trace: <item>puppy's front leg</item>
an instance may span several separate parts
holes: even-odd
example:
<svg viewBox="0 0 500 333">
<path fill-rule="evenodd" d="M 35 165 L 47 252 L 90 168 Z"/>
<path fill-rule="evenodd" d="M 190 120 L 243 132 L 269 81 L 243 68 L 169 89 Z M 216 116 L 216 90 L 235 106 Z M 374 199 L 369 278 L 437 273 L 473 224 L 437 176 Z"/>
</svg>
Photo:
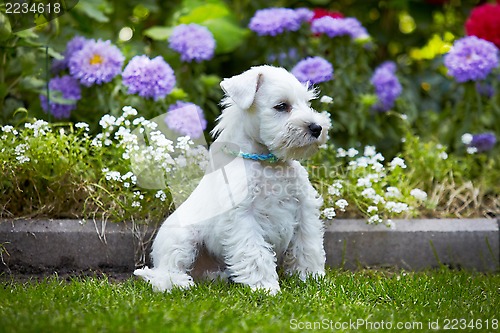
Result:
<svg viewBox="0 0 500 333">
<path fill-rule="evenodd" d="M 264 289 L 269 291 L 273 295 L 280 291 L 278 276 L 276 269 L 276 255 L 271 245 L 265 241 L 263 236 L 264 232 L 259 224 L 249 211 L 238 215 L 226 228 L 223 246 L 225 260 L 234 282 L 245 284 L 250 286 L 253 290 L 260 289 Z"/>
<path fill-rule="evenodd" d="M 316 278 L 325 274 L 324 268 L 326 259 L 323 243 L 324 229 L 322 222 L 313 211 L 307 211 L 307 208 L 303 215 L 303 219 L 296 228 L 294 235 L 284 256 L 283 264 L 285 268 L 285 272 L 289 274 L 298 274 L 301 279 L 305 280 L 309 274 Z"/>
</svg>

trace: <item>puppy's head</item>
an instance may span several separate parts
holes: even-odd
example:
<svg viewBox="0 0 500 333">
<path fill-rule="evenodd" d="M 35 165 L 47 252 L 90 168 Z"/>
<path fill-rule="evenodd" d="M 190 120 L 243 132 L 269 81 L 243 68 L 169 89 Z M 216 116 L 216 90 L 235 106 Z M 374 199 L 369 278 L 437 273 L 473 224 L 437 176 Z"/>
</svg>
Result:
<svg viewBox="0 0 500 333">
<path fill-rule="evenodd" d="M 266 146 L 268 150 L 281 159 L 298 159 L 307 157 L 313 154 L 319 146 L 326 142 L 331 120 L 325 115 L 318 113 L 310 107 L 310 101 L 316 97 L 316 92 L 298 81 L 295 76 L 284 69 L 270 66 L 260 66 L 252 68 L 244 73 L 222 81 L 221 86 L 226 94 L 223 104 L 228 108 L 224 112 L 235 112 L 230 108 L 238 108 L 242 113 L 244 119 L 235 119 L 231 120 L 242 124 L 247 136 L 258 143 Z M 234 127 L 239 124 L 230 124 Z"/>
</svg>

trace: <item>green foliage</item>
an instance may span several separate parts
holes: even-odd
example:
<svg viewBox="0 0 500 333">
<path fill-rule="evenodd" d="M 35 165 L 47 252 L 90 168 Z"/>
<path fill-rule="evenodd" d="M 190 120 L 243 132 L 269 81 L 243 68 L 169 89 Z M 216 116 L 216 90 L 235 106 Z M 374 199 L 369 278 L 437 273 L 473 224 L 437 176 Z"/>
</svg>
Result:
<svg viewBox="0 0 500 333">
<path fill-rule="evenodd" d="M 43 121 L 39 120 L 32 123 L 26 123 L 23 128 L 16 129 L 11 126 L 4 126 L 1 131 L 0 152 L 0 171 L 3 176 L 0 183 L 0 217 L 17 217 L 88 218 L 111 219 L 115 221 L 134 220 L 145 223 L 152 222 L 157 223 L 168 213 L 171 207 L 165 195 L 160 196 L 157 189 L 148 190 L 143 188 L 137 188 L 135 178 L 130 171 L 130 160 L 122 158 L 126 148 L 122 142 L 113 139 L 112 133 L 106 131 L 97 138 L 92 138 L 88 133 L 88 125 L 84 123 L 58 123 L 50 125 Z M 110 169 L 114 172 L 110 177 Z"/>
<path fill-rule="evenodd" d="M 170 293 L 153 293 L 149 284 L 132 278 L 118 283 L 111 278 L 73 278 L 67 279 L 52 277 L 39 282 L 33 281 L 23 283 L 11 281 L 6 277 L 2 278 L 0 314 L 2 319 L 1 332 L 127 332 L 133 331 L 148 332 L 292 332 L 308 330 L 304 325 L 316 322 L 327 325 L 364 319 L 366 324 L 348 328 L 344 331 L 374 332 L 368 325 L 379 324 L 383 321 L 396 327 L 397 323 L 422 323 L 422 328 L 406 329 L 401 332 L 430 331 L 428 323 L 438 321 L 439 331 L 443 330 L 447 319 L 463 319 L 474 324 L 480 322 L 482 326 L 466 327 L 472 331 L 490 332 L 498 330 L 498 309 L 500 302 L 498 295 L 499 275 L 442 269 L 416 273 L 365 270 L 353 273 L 339 270 L 330 271 L 324 278 L 317 282 L 312 281 L 302 282 L 296 277 L 286 277 L 281 280 L 282 292 L 272 297 L 262 292 L 255 292 L 238 284 L 216 283 L 205 282 L 187 291 L 175 290 Z M 333 326 L 326 326 L 327 330 L 338 330 Z"/>
<path fill-rule="evenodd" d="M 272 37 L 260 37 L 246 28 L 256 10 L 271 6 L 265 1 L 179 0 L 173 1 L 129 0 L 125 2 L 88 0 L 82 1 L 65 15 L 38 27 L 13 33 L 5 12 L 5 5 L 0 3 L 0 124 L 12 124 L 19 133 L 15 138 L 7 132 L 8 140 L 2 140 L 2 193 L 0 202 L 4 216 L 88 216 L 89 211 L 101 215 L 107 211 L 118 219 L 144 217 L 144 211 L 131 206 L 135 199 L 133 190 L 123 186 L 123 182 L 112 184 L 106 181 L 102 168 L 119 171 L 122 176 L 131 170 L 130 162 L 122 160 L 123 142 L 113 141 L 114 150 L 90 145 L 96 136 L 104 133 L 98 122 L 105 114 L 120 118 L 124 104 L 140 109 L 140 116 L 150 119 L 166 112 L 171 104 L 179 100 L 194 102 L 203 108 L 211 130 L 220 111 L 220 79 L 240 73 L 253 65 L 270 63 L 291 69 L 301 58 L 319 55 L 332 62 L 336 79 L 317 85 L 322 95 L 332 96 L 333 104 L 313 101 L 316 110 L 330 112 L 333 123 L 328 147 L 310 162 L 314 182 L 325 197 L 325 208 L 334 208 L 337 200 L 344 199 L 350 203 L 344 215 L 372 217 L 367 210 L 373 203 L 360 193 L 365 189 L 357 185 L 358 180 L 371 175 L 373 164 L 355 170 L 348 165 L 359 157 L 338 157 L 338 148 L 362 150 L 367 146 L 374 146 L 384 156 L 384 174 L 372 189 L 385 198 L 388 188 L 397 187 L 401 193 L 400 202 L 408 205 L 407 213 L 394 215 L 381 204 L 377 207 L 379 216 L 384 220 L 399 216 L 429 215 L 444 216 L 480 216 L 496 214 L 500 211 L 499 193 L 498 143 L 492 152 L 469 155 L 460 139 L 465 132 L 475 133 L 489 131 L 500 134 L 500 82 L 495 80 L 498 70 L 486 81 L 493 94 L 480 94 L 474 84 L 458 84 L 446 75 L 442 58 L 454 41 L 464 35 L 463 24 L 470 11 L 479 1 L 448 1 L 442 5 L 407 0 L 389 1 L 342 0 L 333 2 L 317 0 L 299 5 L 341 11 L 344 15 L 358 18 L 369 32 L 371 39 L 362 41 L 312 36 L 306 22 L 299 31 Z M 62 58 L 67 42 L 76 35 L 111 41 L 120 48 L 128 61 L 136 55 L 161 56 L 174 68 L 177 86 L 166 98 L 155 101 L 129 94 L 119 77 L 107 84 L 82 89 L 82 97 L 67 123 L 51 125 L 46 135 L 34 136 L 33 129 L 23 127 L 25 122 L 33 123 L 35 119 L 54 120 L 41 110 L 39 96 L 47 94 L 51 63 Z M 207 27 L 214 35 L 217 45 L 215 59 L 200 63 L 183 63 L 175 52 L 168 47 L 168 39 L 175 25 L 196 23 Z M 375 67 L 386 60 L 394 60 L 398 67 L 397 75 L 403 87 L 403 92 L 390 112 L 374 112 L 373 107 L 377 100 L 370 78 Z M 30 160 L 20 164 L 14 151 L 20 142 L 27 145 L 26 153 Z M 405 170 L 389 170 L 388 162 L 395 157 L 403 158 L 407 166 Z M 329 195 L 328 188 L 339 179 L 345 184 L 339 197 Z M 416 201 L 409 191 L 416 188 L 423 190 L 429 195 L 424 202 Z M 50 93 L 51 99 L 61 104 L 69 103 L 59 93 Z M 74 124 L 84 121 L 90 125 L 90 131 L 76 130 Z M 120 33 L 124 27 L 132 31 L 131 39 L 120 39 Z M 152 205 L 157 199 L 153 190 L 145 201 Z M 298 7 L 298 3 L 286 1 L 275 6 Z M 168 211 L 168 207 L 154 214 L 157 218 Z"/>
</svg>

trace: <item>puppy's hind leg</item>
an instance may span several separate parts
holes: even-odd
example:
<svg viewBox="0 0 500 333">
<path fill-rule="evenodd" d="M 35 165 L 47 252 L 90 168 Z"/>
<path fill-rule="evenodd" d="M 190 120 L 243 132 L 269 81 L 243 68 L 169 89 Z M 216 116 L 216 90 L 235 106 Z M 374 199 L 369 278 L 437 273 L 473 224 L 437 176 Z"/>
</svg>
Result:
<svg viewBox="0 0 500 333">
<path fill-rule="evenodd" d="M 150 269 L 147 267 L 135 270 L 134 275 L 141 277 L 152 285 L 154 291 L 160 291 L 158 292 L 168 291 L 175 287 L 182 288 L 188 288 L 194 285 L 193 279 L 187 272 L 192 266 L 197 254 L 197 247 L 195 233 L 192 228 L 187 227 L 168 225 L 166 222 L 160 229 L 154 241 L 152 253 L 154 268 Z"/>
</svg>

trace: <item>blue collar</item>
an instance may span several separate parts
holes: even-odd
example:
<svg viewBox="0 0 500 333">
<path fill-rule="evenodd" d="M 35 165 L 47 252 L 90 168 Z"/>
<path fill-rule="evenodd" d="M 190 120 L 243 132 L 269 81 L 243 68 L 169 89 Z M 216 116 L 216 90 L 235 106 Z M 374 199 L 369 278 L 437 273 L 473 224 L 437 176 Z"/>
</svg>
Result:
<svg viewBox="0 0 500 333">
<path fill-rule="evenodd" d="M 224 145 L 223 150 L 223 151 L 233 156 L 234 156 L 257 161 L 265 161 L 270 163 L 274 163 L 278 162 L 278 158 L 273 154 L 272 153 L 266 154 L 256 154 L 240 152 L 236 152 L 232 151 Z"/>
</svg>

